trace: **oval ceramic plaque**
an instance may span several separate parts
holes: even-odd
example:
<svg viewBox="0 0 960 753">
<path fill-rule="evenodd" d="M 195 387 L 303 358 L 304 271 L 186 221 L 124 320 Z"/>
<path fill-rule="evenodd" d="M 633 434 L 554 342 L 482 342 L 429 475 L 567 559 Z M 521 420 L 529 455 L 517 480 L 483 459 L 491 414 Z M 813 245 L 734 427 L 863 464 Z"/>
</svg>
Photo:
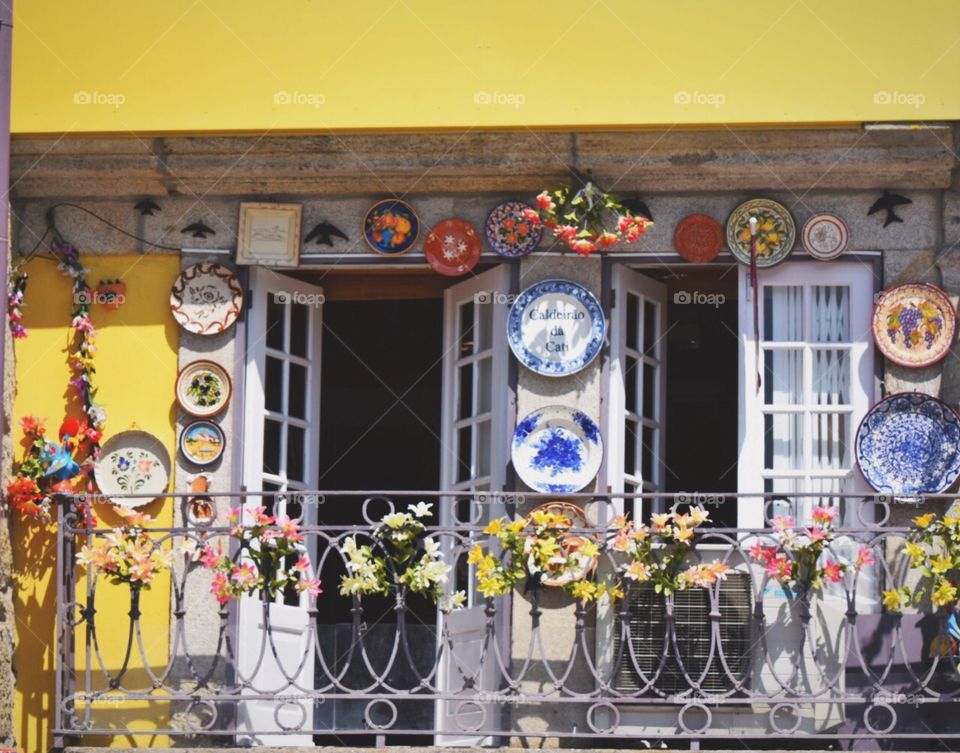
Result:
<svg viewBox="0 0 960 753">
<path fill-rule="evenodd" d="M 574 493 L 586 487 L 595 477 L 602 463 L 603 445 L 599 428 L 594 420 L 578 410 L 561 406 L 549 406 L 530 413 L 517 424 L 512 443 L 511 456 L 516 472 L 525 484 L 536 491 L 554 493 Z"/>
<path fill-rule="evenodd" d="M 573 282 L 562 280 L 546 280 L 529 287 L 519 295 L 511 308 L 508 318 L 508 339 L 512 350 L 520 362 L 535 372 L 548 376 L 565 376 L 579 372 L 595 358 L 602 348 L 605 336 L 606 322 L 599 303 L 589 290 Z"/>
<path fill-rule="evenodd" d="M 114 435 L 104 442 L 94 467 L 94 477 L 99 490 L 116 505 L 126 507 L 138 507 L 151 502 L 167 490 L 171 471 L 171 462 L 169 454 L 161 441 L 153 435 L 139 430 L 129 430 Z M 123 498 L 114 496 L 124 494 L 145 495 L 137 498 Z"/>
<path fill-rule="evenodd" d="M 225 369 L 212 361 L 201 360 L 192 362 L 183 368 L 178 377 L 176 388 L 176 396 L 179 404 L 186 413 L 198 417 L 208 417 L 218 414 L 227 407 L 232 391 L 231 381 Z"/>
<path fill-rule="evenodd" d="M 180 326 L 192 333 L 200 335 L 215 335 L 223 332 L 235 322 L 241 311 L 243 303 L 243 289 L 231 269 L 217 263 L 203 262 L 185 269 L 177 278 L 171 291 L 170 304 L 173 315 Z"/>
<path fill-rule="evenodd" d="M 956 312 L 946 293 L 934 285 L 923 283 L 906 283 L 883 292 L 879 297 L 874 308 L 872 330 L 876 344 L 885 357 L 899 365 L 910 367 L 921 367 L 930 365 L 944 358 L 953 343 L 956 327 Z"/>
<path fill-rule="evenodd" d="M 180 438 L 180 449 L 186 459 L 195 464 L 202 466 L 209 465 L 215 462 L 222 456 L 225 445 L 225 438 L 220 426 L 212 421 L 200 420 L 190 424 L 183 429 Z"/>
<path fill-rule="evenodd" d="M 848 230 L 844 221 L 838 216 L 827 213 L 813 215 L 804 225 L 802 232 L 802 242 L 805 249 L 810 256 L 820 260 L 831 260 L 843 254 L 847 249 L 849 238 Z"/>
<path fill-rule="evenodd" d="M 507 201 L 496 206 L 489 214 L 485 224 L 486 239 L 497 254 L 509 258 L 515 258 L 525 256 L 534 250 L 540 242 L 543 230 L 541 225 L 533 226 L 525 216 L 524 212 L 533 208 L 521 201 Z"/>
<path fill-rule="evenodd" d="M 733 254 L 740 262 L 749 265 L 751 261 L 751 231 L 750 222 L 751 217 L 757 218 L 756 250 L 758 267 L 769 267 L 777 264 L 786 259 L 793 247 L 796 233 L 793 219 L 786 207 L 772 200 L 764 199 L 756 199 L 741 204 L 732 212 L 727 222 L 727 243 Z"/>
<path fill-rule="evenodd" d="M 945 492 L 960 476 L 960 418 L 944 401 L 919 393 L 900 393 L 891 396 L 875 405 L 862 421 L 856 436 L 856 457 L 863 476 L 875 490 L 903 496 Z"/>
</svg>

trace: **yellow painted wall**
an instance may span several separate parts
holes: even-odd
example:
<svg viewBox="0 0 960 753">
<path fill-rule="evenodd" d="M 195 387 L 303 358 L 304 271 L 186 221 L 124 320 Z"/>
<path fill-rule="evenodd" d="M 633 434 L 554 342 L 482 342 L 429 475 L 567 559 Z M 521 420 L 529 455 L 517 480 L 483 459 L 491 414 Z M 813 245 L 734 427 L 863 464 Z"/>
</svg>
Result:
<svg viewBox="0 0 960 753">
<path fill-rule="evenodd" d="M 169 312 L 169 291 L 180 267 L 177 256 L 86 256 L 80 261 L 91 270 L 88 281 L 92 285 L 105 278 L 121 278 L 128 284 L 127 302 L 115 313 L 94 305 L 91 318 L 99 331 L 96 355 L 98 398 L 108 412 L 105 436 L 130 428 L 133 424 L 162 438 L 173 458 L 175 443 L 173 387 L 177 372 L 178 330 Z M 16 673 L 15 732 L 19 748 L 26 753 L 44 753 L 51 744 L 50 732 L 53 723 L 56 591 L 53 577 L 56 545 L 55 528 L 14 516 L 14 532 L 16 636 L 15 669 Z M 30 336 L 16 343 L 17 393 L 13 417 L 28 415 L 47 419 L 48 431 L 55 434 L 67 408 L 67 382 L 70 372 L 65 352 L 70 339 L 71 281 L 49 261 L 35 260 L 28 265 L 29 280 L 23 319 Z M 102 582 L 97 586 L 98 632 L 108 666 L 115 670 L 122 659 L 128 623 L 129 588 Z M 164 667 L 169 649 L 170 579 L 163 575 L 142 598 L 145 646 L 150 663 Z M 112 745 L 164 745 L 167 739 L 148 735 L 114 738 Z M 172 524 L 172 504 L 156 502 L 144 508 L 166 526 Z M 161 710 L 146 711 L 136 728 L 148 730 L 168 721 L 149 717 Z M 135 669 L 143 664 L 134 660 L 132 673 L 138 683 L 144 680 Z M 129 705 L 121 709 L 126 719 L 137 706 Z M 116 518 L 102 510 L 97 514 L 106 522 Z M 23 439 L 18 426 L 15 441 Z"/>
<path fill-rule="evenodd" d="M 550 4 L 509 0 L 282 0 L 165 0 L 156 3 L 116 0 L 16 0 L 14 26 L 13 132 L 38 133 L 341 130 L 357 129 L 636 126 L 678 124 L 804 123 L 960 119 L 960 4 L 953 0 L 692 0 L 556 0 Z"/>
</svg>

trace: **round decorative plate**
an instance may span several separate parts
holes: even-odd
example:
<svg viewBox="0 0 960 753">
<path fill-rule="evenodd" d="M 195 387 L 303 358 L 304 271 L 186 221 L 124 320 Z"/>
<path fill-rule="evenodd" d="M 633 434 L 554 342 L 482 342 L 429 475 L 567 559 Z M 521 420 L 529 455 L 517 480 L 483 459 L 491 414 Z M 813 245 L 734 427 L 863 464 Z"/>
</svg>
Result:
<svg viewBox="0 0 960 753">
<path fill-rule="evenodd" d="M 599 554 L 588 555 L 583 552 L 584 547 L 592 541 L 597 543 L 597 537 L 581 533 L 559 533 L 556 538 L 561 551 L 560 556 L 562 560 L 548 567 L 542 576 L 541 583 L 547 586 L 556 587 L 582 580 L 596 565 Z M 560 501 L 552 501 L 537 506 L 525 519 L 527 529 L 534 529 L 537 525 L 533 518 L 535 513 L 540 512 L 563 516 L 570 523 L 556 526 L 554 530 L 587 529 L 591 527 L 582 508 L 571 503 Z M 532 562 L 531 572 L 535 572 L 537 563 Z"/>
<path fill-rule="evenodd" d="M 526 203 L 519 201 L 507 201 L 498 205 L 489 213 L 485 225 L 485 231 L 488 242 L 495 252 L 504 257 L 513 258 L 525 256 L 534 250 L 540 242 L 542 234 L 542 226 L 533 226 L 524 215 L 526 210 L 536 211 Z"/>
<path fill-rule="evenodd" d="M 855 443 L 857 462 L 866 480 L 877 491 L 906 496 L 928 493 L 940 493 L 951 487 L 960 475 L 960 417 L 945 403 L 936 398 L 919 393 L 897 393 L 877 403 L 864 418 L 858 430 Z"/>
<path fill-rule="evenodd" d="M 956 329 L 956 312 L 946 293 L 934 285 L 923 283 L 907 283 L 884 291 L 878 298 L 874 308 L 872 327 L 875 342 L 884 356 L 896 364 L 909 367 L 922 367 L 935 363 L 945 356 L 953 343 Z"/>
<path fill-rule="evenodd" d="M 225 437 L 219 425 L 211 421 L 205 420 L 200 420 L 191 423 L 184 428 L 181 434 L 179 443 L 180 449 L 186 459 L 195 464 L 203 466 L 212 464 L 222 456 L 225 445 Z"/>
<path fill-rule="evenodd" d="M 202 262 L 185 269 L 177 278 L 171 291 L 170 304 L 173 315 L 180 326 L 192 333 L 200 335 L 212 335 L 222 333 L 237 320 L 243 305 L 243 289 L 233 272 L 225 266 L 216 263 Z"/>
<path fill-rule="evenodd" d="M 737 207 L 728 218 L 726 232 L 727 244 L 735 257 L 741 262 L 749 265 L 751 260 L 751 236 L 749 220 L 753 216 L 758 220 L 756 240 L 757 248 L 757 266 L 762 268 L 776 265 L 787 257 L 792 249 L 795 241 L 795 225 L 792 217 L 786 207 L 774 201 L 766 199 L 758 199 L 745 202 Z"/>
<path fill-rule="evenodd" d="M 156 436 L 141 430 L 128 430 L 114 435 L 105 441 L 94 466 L 94 476 L 98 489 L 115 504 L 124 507 L 138 507 L 149 503 L 167 491 L 171 470 L 171 460 L 166 448 Z M 135 494 L 146 496 L 135 498 L 118 498 L 113 495 Z"/>
<path fill-rule="evenodd" d="M 603 448 L 599 427 L 593 419 L 578 410 L 561 406 L 549 406 L 530 413 L 519 422 L 513 436 L 511 455 L 515 470 L 525 484 L 536 491 L 555 493 L 573 493 L 581 490 L 593 481 L 601 465 Z"/>
<path fill-rule="evenodd" d="M 186 413 L 198 417 L 211 417 L 224 410 L 229 402 L 232 391 L 231 381 L 225 369 L 212 361 L 198 360 L 186 365 L 179 373 L 176 385 L 176 395 L 179 405 Z"/>
<path fill-rule="evenodd" d="M 482 241 L 477 231 L 471 223 L 458 218 L 450 218 L 437 223 L 427 233 L 424 244 L 424 254 L 431 267 L 441 275 L 456 277 L 468 273 L 479 261 L 482 249 Z"/>
<path fill-rule="evenodd" d="M 712 217 L 702 214 L 694 214 L 686 217 L 676 227 L 673 240 L 676 249 L 681 257 L 690 263 L 708 263 L 717 257 L 723 248 L 724 244 L 724 232 L 722 226 Z"/>
<path fill-rule="evenodd" d="M 366 213 L 363 223 L 363 236 L 369 246 L 378 253 L 385 255 L 401 255 L 410 250 L 417 241 L 420 230 L 420 221 L 413 207 L 407 202 L 397 199 L 388 199 L 377 202 Z"/>
<path fill-rule="evenodd" d="M 838 216 L 828 213 L 821 213 L 813 216 L 804 224 L 801 235 L 803 246 L 809 255 L 819 260 L 831 260 L 840 256 L 846 251 L 849 240 L 849 233 L 845 222 Z"/>
<path fill-rule="evenodd" d="M 600 304 L 588 289 L 573 282 L 553 279 L 534 284 L 522 292 L 514 302 L 508 316 L 507 328 L 509 344 L 519 361 L 532 370 L 543 375 L 559 377 L 577 373 L 587 366 L 600 352 L 605 339 L 606 323 Z"/>
</svg>

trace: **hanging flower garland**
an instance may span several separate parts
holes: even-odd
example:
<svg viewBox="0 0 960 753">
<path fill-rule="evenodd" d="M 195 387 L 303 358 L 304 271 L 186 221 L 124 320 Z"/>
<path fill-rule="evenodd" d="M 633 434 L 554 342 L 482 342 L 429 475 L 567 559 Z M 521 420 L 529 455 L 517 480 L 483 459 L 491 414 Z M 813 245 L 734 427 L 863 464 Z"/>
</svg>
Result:
<svg viewBox="0 0 960 753">
<path fill-rule="evenodd" d="M 14 275 L 8 284 L 8 322 L 11 335 L 14 339 L 21 339 L 26 337 L 28 333 L 22 322 L 23 315 L 22 310 L 28 277 L 26 273 L 18 273 L 14 270 Z"/>
<path fill-rule="evenodd" d="M 648 218 L 635 215 L 621 203 L 617 197 L 604 191 L 592 181 L 589 174 L 584 178 L 578 178 L 583 186 L 578 189 L 570 185 L 551 191 L 543 191 L 536 198 L 537 209 L 529 209 L 524 212 L 525 219 L 537 226 L 542 225 L 551 230 L 554 236 L 578 254 L 586 256 L 597 250 L 607 250 L 620 243 L 633 244 L 654 222 Z"/>
</svg>

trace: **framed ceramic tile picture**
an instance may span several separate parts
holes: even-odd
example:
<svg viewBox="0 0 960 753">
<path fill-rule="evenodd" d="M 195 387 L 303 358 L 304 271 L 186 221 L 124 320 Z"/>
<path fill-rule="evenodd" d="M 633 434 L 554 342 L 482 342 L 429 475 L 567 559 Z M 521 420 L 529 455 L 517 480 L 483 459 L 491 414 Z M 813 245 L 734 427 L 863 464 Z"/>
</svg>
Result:
<svg viewBox="0 0 960 753">
<path fill-rule="evenodd" d="M 277 267 L 298 267 L 299 259 L 302 206 L 298 204 L 252 203 L 245 202 L 240 204 L 240 216 L 236 263 L 242 265 L 255 265 Z"/>
</svg>

